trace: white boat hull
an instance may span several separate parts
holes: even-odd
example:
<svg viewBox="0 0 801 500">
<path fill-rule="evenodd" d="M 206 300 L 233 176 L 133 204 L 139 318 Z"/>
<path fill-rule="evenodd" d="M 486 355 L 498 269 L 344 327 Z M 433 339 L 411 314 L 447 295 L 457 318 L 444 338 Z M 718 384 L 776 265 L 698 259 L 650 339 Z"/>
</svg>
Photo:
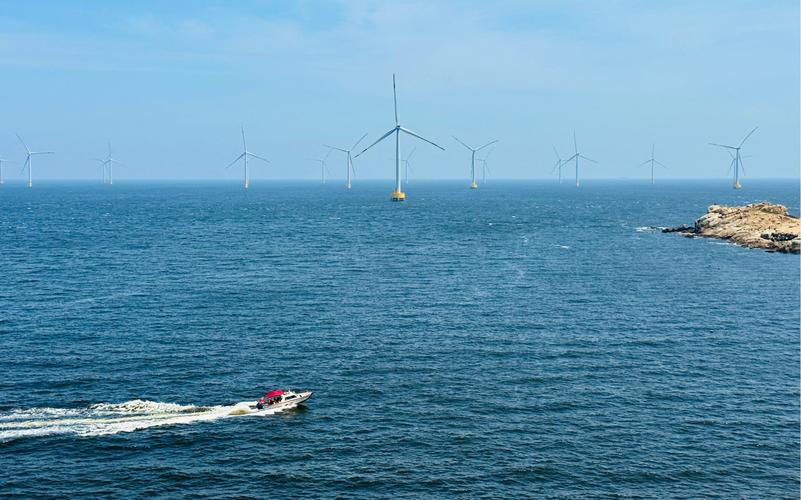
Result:
<svg viewBox="0 0 801 500">
<path fill-rule="evenodd" d="M 248 406 L 252 410 L 256 412 L 275 412 L 294 408 L 309 399 L 313 393 L 312 391 L 303 391 L 296 393 L 287 393 L 282 397 L 281 401 L 271 404 L 266 404 L 262 405 L 262 408 L 258 408 L 258 403 L 255 402 Z"/>
</svg>

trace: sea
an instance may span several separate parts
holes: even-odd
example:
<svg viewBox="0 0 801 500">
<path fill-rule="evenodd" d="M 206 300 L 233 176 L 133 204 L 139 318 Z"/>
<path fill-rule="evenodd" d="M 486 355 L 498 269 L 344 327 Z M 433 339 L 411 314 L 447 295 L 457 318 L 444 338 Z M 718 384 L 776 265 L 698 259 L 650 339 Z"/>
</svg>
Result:
<svg viewBox="0 0 801 500">
<path fill-rule="evenodd" d="M 742 248 L 725 241 L 664 234 L 658 228 L 694 222 L 713 203 L 734 205 L 769 200 L 800 214 L 798 180 L 746 180 L 741 191 L 724 179 L 703 181 L 586 181 L 578 190 L 569 182 L 491 180 L 472 191 L 465 181 L 409 182 L 406 203 L 390 202 L 391 181 L 357 181 L 349 192 L 341 183 L 254 181 L 247 192 L 234 182 L 41 182 L 28 189 L 19 182 L 0 185 L 0 497 L 500 498 L 799 498 L 799 256 Z M 314 391 L 306 405 L 273 414 L 241 415 L 229 409 L 279 387 Z"/>
</svg>

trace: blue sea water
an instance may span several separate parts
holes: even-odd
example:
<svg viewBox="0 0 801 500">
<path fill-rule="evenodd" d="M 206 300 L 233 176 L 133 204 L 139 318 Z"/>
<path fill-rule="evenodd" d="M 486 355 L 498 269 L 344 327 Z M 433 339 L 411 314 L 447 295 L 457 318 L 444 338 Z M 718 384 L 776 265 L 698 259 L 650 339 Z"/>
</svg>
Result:
<svg viewBox="0 0 801 500">
<path fill-rule="evenodd" d="M 0 195 L 0 495 L 118 496 L 421 497 L 799 497 L 799 257 L 741 248 L 725 242 L 660 233 L 649 227 L 691 223 L 712 203 L 739 204 L 767 199 L 799 212 L 798 181 L 750 181 L 738 192 L 725 181 L 645 183 L 589 181 L 579 189 L 550 182 L 491 182 L 474 191 L 457 182 L 410 183 L 407 203 L 390 203 L 388 183 L 357 183 L 349 193 L 338 184 L 256 182 L 247 193 L 234 184 L 198 183 L 39 184 L 31 190 L 5 184 Z M 217 410 L 277 387 L 314 390 L 307 407 L 266 417 L 227 416 Z"/>
</svg>

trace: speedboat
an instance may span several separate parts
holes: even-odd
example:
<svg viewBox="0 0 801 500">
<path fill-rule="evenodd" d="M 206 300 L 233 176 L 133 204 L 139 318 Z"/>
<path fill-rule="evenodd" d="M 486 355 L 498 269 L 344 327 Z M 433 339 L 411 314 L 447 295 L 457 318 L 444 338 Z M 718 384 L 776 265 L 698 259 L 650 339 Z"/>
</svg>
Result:
<svg viewBox="0 0 801 500">
<path fill-rule="evenodd" d="M 312 391 L 295 391 L 287 389 L 285 390 L 273 390 L 268 392 L 255 403 L 249 407 L 257 411 L 268 410 L 281 410 L 293 408 L 309 399 L 313 395 Z"/>
</svg>

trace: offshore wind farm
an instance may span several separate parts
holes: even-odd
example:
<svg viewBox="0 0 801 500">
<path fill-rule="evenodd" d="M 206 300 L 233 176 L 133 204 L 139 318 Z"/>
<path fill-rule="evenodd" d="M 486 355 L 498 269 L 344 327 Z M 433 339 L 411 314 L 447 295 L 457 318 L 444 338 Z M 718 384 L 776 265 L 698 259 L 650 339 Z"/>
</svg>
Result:
<svg viewBox="0 0 801 500">
<path fill-rule="evenodd" d="M 398 117 L 396 82 L 396 75 L 392 74 L 395 126 L 357 154 L 351 154 L 369 133 L 365 133 L 348 149 L 322 144 L 328 150 L 322 158 L 309 158 L 320 165 L 320 179 L 322 184 L 326 184 L 327 177 L 330 173 L 327 162 L 332 151 L 338 151 L 345 154 L 346 161 L 345 176 L 345 189 L 352 189 L 352 178 L 356 172 L 353 160 L 372 148 L 387 138 L 395 135 L 395 188 L 389 198 L 393 201 L 405 201 L 406 195 L 401 186 L 408 182 L 409 160 L 416 150 L 414 147 L 404 158 L 401 151 L 400 140 L 401 132 L 445 151 L 443 147 L 423 137 L 400 125 Z M 557 159 L 552 168 L 552 173 L 556 173 L 558 184 L 562 185 L 562 168 L 572 163 L 574 168 L 575 187 L 580 187 L 580 161 L 598 164 L 596 160 L 588 157 L 579 151 L 576 134 L 573 130 L 573 155 L 563 160 L 554 144 L 550 145 Z M 728 150 L 731 158 L 729 170 L 733 177 L 732 188 L 742 189 L 740 179 L 744 172 L 743 156 L 739 153 L 744 144 L 759 127 L 754 127 L 740 142 L 737 146 L 725 145 L 711 142 L 707 144 Z M 478 189 L 476 160 L 482 165 L 482 183 L 486 182 L 487 160 L 489 153 L 483 158 L 476 158 L 476 154 L 490 146 L 494 146 L 500 141 L 494 140 L 477 147 L 470 146 L 456 136 L 452 136 L 454 140 L 471 152 L 469 170 L 470 178 L 469 189 Z M 229 169 L 241 161 L 243 169 L 243 188 L 247 190 L 250 186 L 250 173 L 247 160 L 251 158 L 267 163 L 271 161 L 248 150 L 243 125 L 240 130 L 243 144 L 243 152 L 225 167 Z M 109 140 L 107 155 L 103 158 L 92 158 L 102 169 L 103 184 L 113 185 L 113 166 L 122 164 L 112 156 L 112 146 Z M 30 150 L 18 133 L 18 139 L 24 148 L 26 155 L 22 171 L 28 173 L 27 186 L 32 188 L 32 158 L 37 155 L 54 153 L 50 151 L 40 152 Z M 654 145 L 652 145 L 651 157 L 639 165 L 650 165 L 650 184 L 655 185 L 655 166 L 668 168 L 654 157 Z M 0 184 L 4 183 L 2 173 L 2 163 L 11 161 L 3 158 L 0 162 Z"/>
<path fill-rule="evenodd" d="M 800 486 L 801 270 L 801 68 L 798 2 L 556 2 L 399 1 L 81 2 L 34 2 L 5 2 L 0 20 L 0 331 L 0 494 L 18 498 L 170 497 L 253 498 L 797 498 Z"/>
</svg>

